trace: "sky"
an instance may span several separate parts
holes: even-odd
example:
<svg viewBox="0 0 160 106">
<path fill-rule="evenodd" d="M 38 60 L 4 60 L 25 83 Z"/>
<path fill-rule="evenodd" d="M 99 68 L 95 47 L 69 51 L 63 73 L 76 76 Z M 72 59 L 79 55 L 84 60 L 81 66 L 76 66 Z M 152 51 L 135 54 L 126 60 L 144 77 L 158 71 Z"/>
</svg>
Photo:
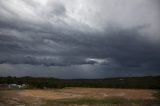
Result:
<svg viewBox="0 0 160 106">
<path fill-rule="evenodd" d="M 87 78 L 98 78 L 119 77 L 142 76 L 151 76 L 160 75 L 160 11 L 160 0 L 0 0 L 0 76 L 15 76 L 19 77 L 23 76 L 44 77 L 52 77 L 68 79 Z"/>
</svg>

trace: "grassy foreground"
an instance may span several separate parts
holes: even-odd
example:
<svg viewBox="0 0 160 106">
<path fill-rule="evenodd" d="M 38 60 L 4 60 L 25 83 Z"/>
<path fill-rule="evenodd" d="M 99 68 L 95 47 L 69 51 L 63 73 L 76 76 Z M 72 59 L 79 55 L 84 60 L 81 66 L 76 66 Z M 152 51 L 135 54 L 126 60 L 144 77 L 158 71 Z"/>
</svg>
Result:
<svg viewBox="0 0 160 106">
<path fill-rule="evenodd" d="M 101 99 L 97 100 L 99 99 L 87 98 L 83 98 L 79 99 L 71 99 L 55 100 L 48 100 L 45 105 L 42 106 L 109 106 L 107 105 L 112 106 L 158 106 L 160 103 L 160 101 L 156 100 L 146 100 L 148 101 L 144 100 L 129 100 L 121 98 L 115 98 Z"/>
<path fill-rule="evenodd" d="M 152 90 L 126 89 L 114 89 L 94 88 L 65 88 L 63 89 L 50 89 L 42 90 L 38 89 L 22 90 L 0 90 L 0 95 L 1 93 L 0 100 L 0 106 L 160 106 L 160 91 L 156 90 Z"/>
<path fill-rule="evenodd" d="M 155 99 L 153 100 L 132 100 L 121 98 L 107 98 L 103 99 L 89 98 L 80 98 L 68 99 L 52 100 L 47 100 L 45 105 L 42 106 L 159 106 L 160 104 L 160 91 L 157 91 L 155 94 Z"/>
</svg>

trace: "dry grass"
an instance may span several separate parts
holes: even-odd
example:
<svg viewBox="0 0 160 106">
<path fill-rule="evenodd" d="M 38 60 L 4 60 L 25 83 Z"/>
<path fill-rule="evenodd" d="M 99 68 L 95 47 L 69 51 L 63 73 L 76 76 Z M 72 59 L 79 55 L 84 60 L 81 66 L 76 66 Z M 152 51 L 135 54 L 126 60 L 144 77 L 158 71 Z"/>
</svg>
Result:
<svg viewBox="0 0 160 106">
<path fill-rule="evenodd" d="M 82 105 L 91 106 L 89 105 L 95 106 L 92 104 L 99 106 L 107 104 L 125 104 L 126 106 L 126 103 L 131 106 L 131 105 L 135 103 L 138 104 L 147 104 L 155 104 L 152 102 L 156 99 L 154 94 L 157 92 L 153 90 L 146 90 L 126 89 L 115 89 L 95 88 L 65 88 L 63 89 L 58 89 L 38 90 L 8 90 L 0 91 L 0 96 L 1 94 L 0 101 L 0 106 L 19 106 L 17 105 L 26 106 L 41 106 L 39 105 L 48 106 L 70 106 L 70 104 L 75 105 Z M 154 102 L 157 104 L 159 104 L 159 102 Z"/>
<path fill-rule="evenodd" d="M 33 97 L 49 99 L 56 99 L 73 98 L 90 97 L 96 98 L 98 99 L 105 98 L 116 97 L 120 97 L 126 99 L 136 99 L 134 100 L 141 99 L 147 100 L 150 99 L 154 99 L 154 95 L 152 94 L 156 91 L 150 90 L 144 90 L 128 89 L 113 89 L 97 88 L 64 88 L 66 89 L 52 90 L 29 90 L 19 91 L 18 94 L 24 97 Z"/>
</svg>

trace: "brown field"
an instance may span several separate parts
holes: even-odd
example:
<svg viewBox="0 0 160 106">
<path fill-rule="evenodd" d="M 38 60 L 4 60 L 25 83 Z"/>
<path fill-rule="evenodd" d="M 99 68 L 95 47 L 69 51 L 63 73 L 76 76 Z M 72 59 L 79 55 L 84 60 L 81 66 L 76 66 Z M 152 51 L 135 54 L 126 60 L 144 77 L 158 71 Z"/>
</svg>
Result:
<svg viewBox="0 0 160 106">
<path fill-rule="evenodd" d="M 91 99 L 93 99 L 95 103 L 95 106 L 99 106 L 101 105 L 106 106 L 111 106 L 111 104 L 114 104 L 114 106 L 132 106 L 130 105 L 137 106 L 148 106 L 152 105 L 154 106 L 158 106 L 159 102 L 154 103 L 155 100 L 157 100 L 154 94 L 158 91 L 152 90 L 146 90 L 126 89 L 115 89 L 95 88 L 65 88 L 63 89 L 57 89 L 35 90 L 0 90 L 0 106 L 63 106 L 82 106 L 94 106 L 91 102 L 92 102 L 92 100 L 88 100 L 88 98 Z M 84 103 L 84 104 L 80 102 L 77 104 L 76 104 L 73 102 L 69 105 L 66 103 L 59 104 L 59 100 L 81 100 L 83 102 L 84 97 L 85 99 L 86 97 L 89 103 L 89 104 Z M 121 98 L 117 100 L 121 100 L 128 101 L 130 102 L 123 103 L 120 101 L 121 103 L 121 105 L 116 103 L 117 98 Z M 107 103 L 103 101 L 103 103 L 99 102 L 101 100 L 105 100 L 105 101 L 109 100 L 113 100 L 107 104 Z M 58 101 L 57 104 L 54 104 L 54 101 Z M 115 97 L 116 99 L 115 101 L 114 99 Z M 92 105 L 88 105 L 91 103 Z M 132 102 L 133 100 L 133 104 Z"/>
</svg>

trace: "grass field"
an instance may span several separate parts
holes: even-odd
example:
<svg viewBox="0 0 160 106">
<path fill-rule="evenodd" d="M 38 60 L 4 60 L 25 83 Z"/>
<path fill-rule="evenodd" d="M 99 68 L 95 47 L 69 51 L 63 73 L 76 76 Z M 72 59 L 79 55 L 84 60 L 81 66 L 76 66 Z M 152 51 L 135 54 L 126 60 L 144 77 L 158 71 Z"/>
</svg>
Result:
<svg viewBox="0 0 160 106">
<path fill-rule="evenodd" d="M 63 89 L 52 89 L 40 90 L 36 89 L 28 90 L 1 90 L 0 93 L 0 106 L 159 106 L 160 104 L 160 92 L 156 90 L 130 89 L 117 89 L 97 88 L 65 88 Z"/>
</svg>

